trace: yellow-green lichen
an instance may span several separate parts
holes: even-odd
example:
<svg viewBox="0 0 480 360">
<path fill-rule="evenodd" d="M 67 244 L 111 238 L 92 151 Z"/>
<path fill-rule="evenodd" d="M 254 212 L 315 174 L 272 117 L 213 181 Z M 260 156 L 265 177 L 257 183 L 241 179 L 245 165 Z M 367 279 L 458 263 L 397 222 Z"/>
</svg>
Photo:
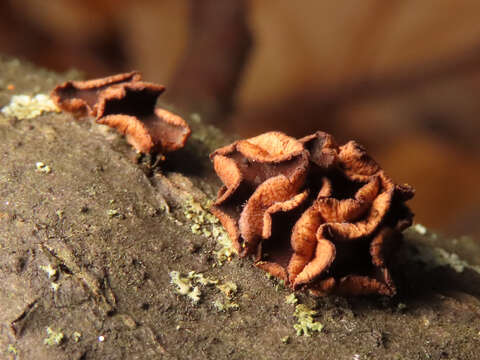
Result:
<svg viewBox="0 0 480 360">
<path fill-rule="evenodd" d="M 57 270 L 55 266 L 54 268 L 50 263 L 46 266 L 40 266 L 40 269 L 46 272 L 49 279 L 56 278 L 57 274 Z"/>
<path fill-rule="evenodd" d="M 58 346 L 63 342 L 64 338 L 64 334 L 60 331 L 55 331 L 53 330 L 49 327 L 47 327 L 46 330 L 48 337 L 44 339 L 44 344 L 50 346 Z"/>
<path fill-rule="evenodd" d="M 53 102 L 48 95 L 44 94 L 39 94 L 35 96 L 25 95 L 18 95 L 12 96 L 10 103 L 5 106 L 1 108 L 1 113 L 9 117 L 14 117 L 20 119 L 29 119 L 34 118 L 40 115 L 45 112 L 60 112 L 60 110 Z"/>
<path fill-rule="evenodd" d="M 55 212 L 57 216 L 60 220 L 63 219 L 64 213 L 64 211 L 62 210 L 58 210 Z"/>
<path fill-rule="evenodd" d="M 195 305 L 200 301 L 202 294 L 199 286 L 204 286 L 215 285 L 215 287 L 219 292 L 223 294 L 226 299 L 224 300 L 218 298 L 212 302 L 213 306 L 219 311 L 224 311 L 237 310 L 241 307 L 238 304 L 230 300 L 237 294 L 238 288 L 236 284 L 228 281 L 222 284 L 219 280 L 206 277 L 202 274 L 191 271 L 185 276 L 176 271 L 170 272 L 171 283 L 175 285 L 177 293 L 188 297 Z"/>
<path fill-rule="evenodd" d="M 296 293 L 293 293 L 291 294 L 287 296 L 286 295 L 285 302 L 288 304 L 292 304 L 294 305 L 298 303 L 298 300 L 295 294 Z"/>
<path fill-rule="evenodd" d="M 111 209 L 107 210 L 107 213 L 108 217 L 112 218 L 115 217 L 122 217 L 122 216 L 118 210 L 116 209 Z"/>
<path fill-rule="evenodd" d="M 217 285 L 217 287 L 225 296 L 226 297 L 230 299 L 234 297 L 238 291 L 238 288 L 236 284 L 232 282 L 229 281 L 223 284 Z"/>
<path fill-rule="evenodd" d="M 238 303 L 231 301 L 234 298 L 238 291 L 238 286 L 232 282 L 228 281 L 222 284 L 216 285 L 216 288 L 223 294 L 226 299 L 223 301 L 217 298 L 213 303 L 214 307 L 221 312 L 230 311 L 234 311 L 239 310 L 240 307 Z"/>
<path fill-rule="evenodd" d="M 52 282 L 51 284 L 51 288 L 54 292 L 57 291 L 60 286 L 58 283 Z"/>
<path fill-rule="evenodd" d="M 240 306 L 236 303 L 229 300 L 227 300 L 223 302 L 221 300 L 217 299 L 218 300 L 213 301 L 213 304 L 216 309 L 220 312 L 233 311 L 239 310 Z"/>
<path fill-rule="evenodd" d="M 81 340 L 82 334 L 80 332 L 76 331 L 72 334 L 72 338 L 74 342 L 79 342 Z"/>
<path fill-rule="evenodd" d="M 296 305 L 294 315 L 297 319 L 297 323 L 294 326 L 297 336 L 312 336 L 313 333 L 322 331 L 323 325 L 315 320 L 313 317 L 317 315 L 317 311 L 311 309 L 304 304 Z"/>
<path fill-rule="evenodd" d="M 183 213 L 186 219 L 187 219 L 193 223 L 190 228 L 192 232 L 197 235 L 202 235 L 208 238 L 214 239 L 220 245 L 220 249 L 214 252 L 218 261 L 221 265 L 225 261 L 230 260 L 235 252 L 232 244 L 227 234 L 216 217 L 209 212 L 208 209 L 211 205 L 211 203 L 207 203 L 203 205 L 196 201 L 192 198 L 188 198 L 184 203 Z"/>
<path fill-rule="evenodd" d="M 268 273 L 265 273 L 266 278 L 272 282 L 274 287 L 274 288 L 277 292 L 285 288 L 285 282 L 283 279 L 279 279 L 276 277 Z M 258 264 L 265 263 L 261 261 L 256 264 Z"/>
<path fill-rule="evenodd" d="M 187 276 L 187 278 L 192 280 L 202 285 L 217 285 L 219 281 L 208 278 L 206 278 L 203 274 L 199 273 L 197 273 L 194 271 L 190 271 Z"/>
<path fill-rule="evenodd" d="M 7 350 L 7 352 L 16 356 L 17 354 L 18 356 L 18 351 L 14 345 L 13 344 L 9 344 Z"/>
<path fill-rule="evenodd" d="M 203 286 L 208 285 L 216 284 L 219 282 L 216 280 L 212 280 L 205 277 L 201 274 L 192 271 L 187 274 L 187 276 L 183 276 L 177 271 L 171 271 L 170 274 L 171 281 L 170 282 L 176 286 L 176 290 L 180 295 L 187 296 L 195 305 L 199 302 L 202 294 L 198 286 L 194 286 L 193 283 L 195 282 Z"/>
</svg>

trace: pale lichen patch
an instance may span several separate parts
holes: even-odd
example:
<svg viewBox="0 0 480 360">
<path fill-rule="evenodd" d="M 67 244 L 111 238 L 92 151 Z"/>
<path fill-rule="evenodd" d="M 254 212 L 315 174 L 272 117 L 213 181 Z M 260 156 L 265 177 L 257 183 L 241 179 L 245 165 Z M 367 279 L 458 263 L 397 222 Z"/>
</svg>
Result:
<svg viewBox="0 0 480 360">
<path fill-rule="evenodd" d="M 51 288 L 54 292 L 57 291 L 60 286 L 58 283 L 52 282 L 51 284 Z"/>
<path fill-rule="evenodd" d="M 171 281 L 170 282 L 176 286 L 176 290 L 180 295 L 187 296 L 195 305 L 199 302 L 202 294 L 198 286 L 193 285 L 194 282 L 204 286 L 208 285 L 217 284 L 219 281 L 209 279 L 203 276 L 203 274 L 199 274 L 191 270 L 186 276 L 182 276 L 178 271 L 171 271 L 170 274 Z"/>
<path fill-rule="evenodd" d="M 121 218 L 123 217 L 121 213 L 120 214 L 119 210 L 115 209 L 108 209 L 107 212 L 108 217 L 112 218 L 116 217 Z"/>
<path fill-rule="evenodd" d="M 80 332 L 76 331 L 72 334 L 72 338 L 74 342 L 79 342 L 81 340 L 82 334 Z"/>
<path fill-rule="evenodd" d="M 39 94 L 35 96 L 25 95 L 16 95 L 12 96 L 10 103 L 5 106 L 1 108 L 1 113 L 9 117 L 14 117 L 18 119 L 29 119 L 34 118 L 40 115 L 45 112 L 60 112 L 60 110 L 53 102 L 48 95 L 44 94 Z"/>
<path fill-rule="evenodd" d="M 232 243 L 229 238 L 228 235 L 219 222 L 219 220 L 207 210 L 211 206 L 210 202 L 203 205 L 191 198 L 189 198 L 184 202 L 183 211 L 185 218 L 193 223 L 190 228 L 191 232 L 196 235 L 201 235 L 214 240 L 220 245 L 220 249 L 214 252 L 220 265 L 224 262 L 231 259 L 235 252 Z"/>
<path fill-rule="evenodd" d="M 241 309 L 238 303 L 232 301 L 232 300 L 238 292 L 238 285 L 232 282 L 228 281 L 215 287 L 223 294 L 226 299 L 224 300 L 216 299 L 213 303 L 214 306 L 219 312 L 234 311 Z"/>
<path fill-rule="evenodd" d="M 46 330 L 48 337 L 44 339 L 44 344 L 50 346 L 58 346 L 62 343 L 64 339 L 64 335 L 63 332 L 59 331 L 55 331 L 53 330 L 49 327 L 47 327 Z"/>
<path fill-rule="evenodd" d="M 298 299 L 294 293 L 293 293 L 285 297 L 285 303 L 295 305 L 295 310 L 293 315 L 297 318 L 297 322 L 294 326 L 297 336 L 312 336 L 313 333 L 322 331 L 324 325 L 319 322 L 315 321 L 315 316 L 317 316 L 318 312 L 309 308 L 309 307 L 303 304 L 298 304 Z"/>
<path fill-rule="evenodd" d="M 427 228 L 423 225 L 418 223 L 413 226 L 412 225 L 413 230 L 417 232 L 418 234 L 422 235 L 426 235 L 427 233 Z"/>
<path fill-rule="evenodd" d="M 229 300 L 227 300 L 223 302 L 222 301 L 217 299 L 218 300 L 213 301 L 213 304 L 216 309 L 220 312 L 233 311 L 239 310 L 240 306 L 236 303 Z"/>
<path fill-rule="evenodd" d="M 35 165 L 36 171 L 39 172 L 47 174 L 51 173 L 52 170 L 50 166 L 47 165 L 43 162 L 39 161 L 40 162 L 36 162 Z"/>
<path fill-rule="evenodd" d="M 18 351 L 14 345 L 13 344 L 9 344 L 7 350 L 7 352 L 16 356 L 17 354 L 18 356 Z"/>
<path fill-rule="evenodd" d="M 49 279 L 55 279 L 57 275 L 57 271 L 56 267 L 53 267 L 52 264 L 49 263 L 48 265 L 44 266 L 40 266 L 40 269 L 46 272 Z"/>
<path fill-rule="evenodd" d="M 296 305 L 294 315 L 297 319 L 297 323 L 294 326 L 297 336 L 312 336 L 313 333 L 322 331 L 323 325 L 315 320 L 314 318 L 317 314 L 317 311 L 311 309 L 304 304 Z"/>
<path fill-rule="evenodd" d="M 298 300 L 295 294 L 296 293 L 293 293 L 291 294 L 287 296 L 286 295 L 285 302 L 288 304 L 292 304 L 294 305 L 298 303 Z"/>
<path fill-rule="evenodd" d="M 225 296 L 226 297 L 230 299 L 234 297 L 238 291 L 238 288 L 236 284 L 230 281 L 223 284 L 217 285 L 217 287 Z"/>
<path fill-rule="evenodd" d="M 170 274 L 171 281 L 170 282 L 176 286 L 176 290 L 180 295 L 187 296 L 195 305 L 201 300 L 202 293 L 199 286 L 207 286 L 214 285 L 217 290 L 222 293 L 225 299 L 224 300 L 217 298 L 212 303 L 217 310 L 222 312 L 226 311 L 237 310 L 241 307 L 237 303 L 232 301 L 233 297 L 238 293 L 238 287 L 235 283 L 227 281 L 221 284 L 219 280 L 206 277 L 202 274 L 191 271 L 185 276 L 181 275 L 178 271 L 171 271 Z"/>
<path fill-rule="evenodd" d="M 455 271 L 459 273 L 463 272 L 466 268 L 476 272 L 480 274 L 480 266 L 471 265 L 466 261 L 462 260 L 457 254 L 448 252 L 444 249 L 438 247 L 434 247 L 422 245 L 416 245 L 418 252 L 417 254 L 412 254 L 411 257 L 413 259 L 418 260 L 426 264 L 427 268 L 431 269 L 444 266 L 448 266 Z"/>
</svg>

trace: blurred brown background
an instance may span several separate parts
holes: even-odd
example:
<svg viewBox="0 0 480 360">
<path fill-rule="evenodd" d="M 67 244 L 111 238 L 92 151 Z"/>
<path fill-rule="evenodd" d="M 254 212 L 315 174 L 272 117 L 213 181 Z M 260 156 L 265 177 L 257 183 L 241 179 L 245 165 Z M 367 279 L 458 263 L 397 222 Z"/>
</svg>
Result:
<svg viewBox="0 0 480 360">
<path fill-rule="evenodd" d="M 339 1 L 315 0 L 292 1 L 232 0 L 74 0 L 52 1 L 28 0 L 0 0 L 0 52 L 25 58 L 39 65 L 60 71 L 74 67 L 83 70 L 89 78 L 132 69 L 142 70 L 145 79 L 167 85 L 165 100 L 202 113 L 204 119 L 244 137 L 275 129 L 282 130 L 294 136 L 302 136 L 318 129 L 332 132 L 340 142 L 355 138 L 363 143 L 397 182 L 409 182 L 417 188 L 417 194 L 411 205 L 417 215 L 417 221 L 456 236 L 473 235 L 480 239 L 480 126 L 478 121 L 480 80 L 480 3 L 476 0 L 390 0 Z"/>
</svg>

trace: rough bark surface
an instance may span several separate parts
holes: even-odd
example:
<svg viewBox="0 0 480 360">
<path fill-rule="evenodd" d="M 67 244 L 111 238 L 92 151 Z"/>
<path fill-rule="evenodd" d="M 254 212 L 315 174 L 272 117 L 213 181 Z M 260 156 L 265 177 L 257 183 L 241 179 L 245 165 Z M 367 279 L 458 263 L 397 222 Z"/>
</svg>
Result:
<svg viewBox="0 0 480 360">
<path fill-rule="evenodd" d="M 136 162 L 134 153 L 120 136 L 88 120 L 80 122 L 65 114 L 48 113 L 31 119 L 17 119 L 0 114 L 0 358 L 13 359 L 304 359 L 480 359 L 480 245 L 469 238 L 445 239 L 417 226 L 408 232 L 396 271 L 401 294 L 392 300 L 379 297 L 350 299 L 331 297 L 316 299 L 301 293 L 297 294 L 298 301 L 319 312 L 316 320 L 324 325 L 323 330 L 310 337 L 295 335 L 294 305 L 284 302 L 290 291 L 267 277 L 247 260 L 234 258 L 219 265 L 215 253 L 220 245 L 210 236 L 201 235 L 185 209 L 193 204 L 204 204 L 214 196 L 219 184 L 211 168 L 207 154 L 212 148 L 229 141 L 216 131 L 199 123 L 194 116 L 190 121 L 194 135 L 186 148 L 172 155 L 158 167 L 152 167 L 146 158 Z M 0 57 L 0 107 L 7 105 L 14 94 L 48 93 L 54 85 L 67 78 L 5 57 Z M 238 293 L 229 301 L 215 286 L 199 286 L 202 294 L 198 304 L 178 293 L 170 278 L 171 270 L 185 274 L 193 270 L 221 283 L 234 282 L 238 287 Z M 219 312 L 213 301 L 236 302 L 238 309 Z M 36 166 L 40 161 L 50 168 L 50 173 Z"/>
</svg>

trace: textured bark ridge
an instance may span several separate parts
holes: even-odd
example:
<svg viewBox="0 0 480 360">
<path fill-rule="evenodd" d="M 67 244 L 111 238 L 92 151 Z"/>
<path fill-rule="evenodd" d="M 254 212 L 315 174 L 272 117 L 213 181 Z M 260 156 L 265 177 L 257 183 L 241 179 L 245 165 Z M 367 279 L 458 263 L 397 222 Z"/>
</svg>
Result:
<svg viewBox="0 0 480 360">
<path fill-rule="evenodd" d="M 250 139 L 241 140 L 217 150 L 211 154 L 215 170 L 224 184 L 220 190 L 212 211 L 220 220 L 229 234 L 240 256 L 256 254 L 256 266 L 279 278 L 293 289 L 306 288 L 318 295 L 333 293 L 345 295 L 358 295 L 377 294 L 393 296 L 397 291 L 389 269 L 389 264 L 400 244 L 402 230 L 411 225 L 413 215 L 404 203 L 414 196 L 414 189 L 408 185 L 396 185 L 358 143 L 351 141 L 339 147 L 331 135 L 322 131 L 298 140 L 279 132 L 269 132 Z"/>
<path fill-rule="evenodd" d="M 444 358 L 477 359 L 480 305 L 480 245 L 469 238 L 446 239 L 418 226 L 406 231 L 404 249 L 406 262 L 395 269 L 400 276 L 398 297 L 314 298 L 299 292 L 293 300 L 290 290 L 238 257 L 226 258 L 220 267 L 216 254 L 225 246 L 217 243 L 221 228 L 205 209 L 220 185 L 208 158 L 208 152 L 232 141 L 186 114 L 182 114 L 192 128 L 192 136 L 184 148 L 171 154 L 160 168 L 152 166 L 147 156 L 137 163 L 132 149 L 121 136 L 89 119 L 77 121 L 67 113 L 45 113 L 33 118 L 6 116 L 0 109 L 0 359 L 76 360 L 107 359 L 205 359 L 285 358 L 323 359 L 440 359 Z M 70 80 L 74 73 L 64 77 L 0 55 L 0 108 L 13 107 L 14 95 L 48 94 L 59 82 Z M 323 330 L 310 336 L 297 336 L 298 330 L 320 329 L 323 324 Z M 308 322 L 314 316 L 315 324 Z"/>
</svg>

